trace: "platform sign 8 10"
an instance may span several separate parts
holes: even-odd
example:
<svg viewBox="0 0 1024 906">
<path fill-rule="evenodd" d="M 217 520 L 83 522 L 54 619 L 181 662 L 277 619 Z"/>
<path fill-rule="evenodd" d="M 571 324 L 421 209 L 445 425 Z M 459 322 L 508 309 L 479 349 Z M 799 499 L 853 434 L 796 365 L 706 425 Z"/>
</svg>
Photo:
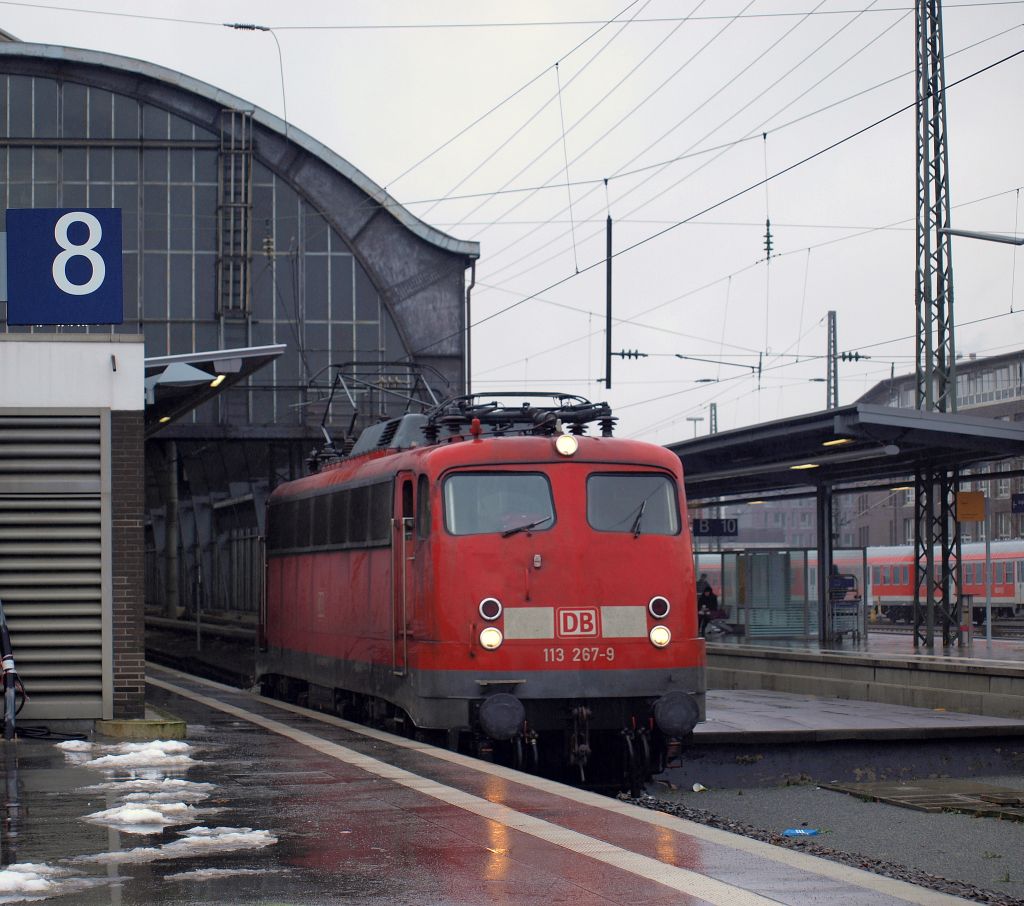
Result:
<svg viewBox="0 0 1024 906">
<path fill-rule="evenodd" d="M 123 322 L 123 295 L 121 209 L 7 209 L 7 253 L 8 325 L 118 324 Z"/>
</svg>

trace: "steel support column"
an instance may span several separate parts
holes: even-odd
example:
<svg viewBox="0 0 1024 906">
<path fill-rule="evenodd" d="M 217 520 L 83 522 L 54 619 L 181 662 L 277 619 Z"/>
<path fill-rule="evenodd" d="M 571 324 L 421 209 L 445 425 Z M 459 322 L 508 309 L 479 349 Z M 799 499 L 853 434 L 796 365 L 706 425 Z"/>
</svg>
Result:
<svg viewBox="0 0 1024 906">
<path fill-rule="evenodd" d="M 833 498 L 831 485 L 823 484 L 818 486 L 816 498 L 817 552 L 819 568 L 817 578 L 819 629 L 819 643 L 825 645 L 831 644 L 834 639 L 834 616 L 831 601 L 831 577 L 833 557 L 832 512 Z"/>
<path fill-rule="evenodd" d="M 945 91 L 940 0 L 916 0 L 917 107 L 917 210 L 916 317 L 916 408 L 927 411 L 956 412 L 956 396 L 953 294 L 950 236 L 940 231 L 950 226 L 950 216 Z M 956 475 L 938 471 L 925 462 L 915 472 L 915 528 L 914 645 L 934 646 L 936 610 L 940 616 L 945 646 L 961 640 L 959 613 L 961 586 L 956 554 L 960 543 L 956 513 Z"/>
</svg>

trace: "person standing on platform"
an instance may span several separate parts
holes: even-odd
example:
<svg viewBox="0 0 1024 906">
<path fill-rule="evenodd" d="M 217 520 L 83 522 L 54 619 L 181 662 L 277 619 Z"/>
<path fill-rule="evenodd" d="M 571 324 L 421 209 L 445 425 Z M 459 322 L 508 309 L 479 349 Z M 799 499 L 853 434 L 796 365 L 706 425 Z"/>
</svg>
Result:
<svg viewBox="0 0 1024 906">
<path fill-rule="evenodd" d="M 698 628 L 699 634 L 703 636 L 711 619 L 713 614 L 718 611 L 718 604 L 717 597 L 709 583 L 706 583 L 698 598 L 698 615 L 699 621 Z"/>
</svg>

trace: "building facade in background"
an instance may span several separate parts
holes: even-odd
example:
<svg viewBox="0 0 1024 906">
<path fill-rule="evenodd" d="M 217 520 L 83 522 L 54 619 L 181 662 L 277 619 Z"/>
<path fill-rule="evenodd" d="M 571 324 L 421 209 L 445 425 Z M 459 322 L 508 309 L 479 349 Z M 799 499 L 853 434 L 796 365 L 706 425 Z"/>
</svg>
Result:
<svg viewBox="0 0 1024 906">
<path fill-rule="evenodd" d="M 142 334 L 147 358 L 283 344 L 288 348 L 272 364 L 178 420 L 151 433 L 146 446 L 147 604 L 164 607 L 166 586 L 177 584 L 181 607 L 256 609 L 264 500 L 274 484 L 303 474 L 309 453 L 329 434 L 334 440 L 405 409 L 403 395 L 426 399 L 465 392 L 466 270 L 478 256 L 478 244 L 454 239 L 419 221 L 346 160 L 265 111 L 195 79 L 140 61 L 81 49 L 0 42 L 0 212 L 10 208 L 121 208 L 123 221 L 124 323 L 116 327 L 64 327 L 61 332 Z M 161 565 L 171 544 L 179 551 L 177 580 L 169 583 Z M 381 395 L 361 382 L 382 370 L 391 392 Z M 0 302 L 0 329 L 12 333 L 36 329 L 7 326 L 5 306 Z"/>
</svg>

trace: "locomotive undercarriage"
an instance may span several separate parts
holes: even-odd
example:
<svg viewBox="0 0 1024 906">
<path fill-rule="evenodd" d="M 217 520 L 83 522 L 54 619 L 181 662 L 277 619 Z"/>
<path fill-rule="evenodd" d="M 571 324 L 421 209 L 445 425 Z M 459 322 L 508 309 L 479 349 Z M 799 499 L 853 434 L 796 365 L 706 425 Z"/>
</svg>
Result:
<svg viewBox="0 0 1024 906">
<path fill-rule="evenodd" d="M 290 677 L 268 674 L 261 678 L 261 692 L 268 696 L 318 710 L 349 720 L 534 773 L 604 788 L 617 785 L 638 796 L 645 782 L 677 758 L 681 748 L 680 738 L 668 736 L 659 729 L 654 716 L 655 698 L 561 700 L 547 699 L 522 701 L 522 717 L 496 737 L 487 732 L 480 719 L 480 710 L 498 697 L 494 695 L 466 703 L 466 723 L 448 729 L 420 728 L 403 708 L 380 697 L 346 690 L 333 689 Z"/>
</svg>

